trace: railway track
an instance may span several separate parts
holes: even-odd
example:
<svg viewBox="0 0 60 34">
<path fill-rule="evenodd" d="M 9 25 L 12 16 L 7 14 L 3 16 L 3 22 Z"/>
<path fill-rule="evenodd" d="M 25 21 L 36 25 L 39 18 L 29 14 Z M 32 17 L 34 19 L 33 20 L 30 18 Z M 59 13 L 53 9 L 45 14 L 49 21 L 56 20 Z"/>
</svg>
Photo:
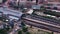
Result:
<svg viewBox="0 0 60 34">
<path fill-rule="evenodd" d="M 26 24 L 34 26 L 40 28 L 44 29 L 55 32 L 59 32 L 60 34 L 60 26 L 58 25 L 56 25 L 49 23 L 42 21 L 37 20 L 25 17 L 23 17 L 24 24 L 25 22 Z"/>
</svg>

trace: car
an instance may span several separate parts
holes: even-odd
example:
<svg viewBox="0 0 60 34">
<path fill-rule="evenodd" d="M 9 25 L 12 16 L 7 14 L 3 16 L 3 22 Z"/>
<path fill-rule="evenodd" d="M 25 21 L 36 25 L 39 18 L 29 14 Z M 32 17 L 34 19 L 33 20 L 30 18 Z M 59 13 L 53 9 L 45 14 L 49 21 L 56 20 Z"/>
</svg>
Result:
<svg viewBox="0 0 60 34">
<path fill-rule="evenodd" d="M 56 7 L 52 8 L 55 10 L 58 10 L 58 8 Z"/>
<path fill-rule="evenodd" d="M 2 16 L 3 12 L 0 12 L 0 16 Z"/>
<path fill-rule="evenodd" d="M 1 15 L 0 17 L 0 21 L 7 22 L 9 22 L 9 18 L 6 17 L 8 16 L 3 15 L 5 16 Z"/>
<path fill-rule="evenodd" d="M 9 19 L 2 17 L 0 17 L 0 20 L 4 22 L 8 22 L 9 20 Z"/>
</svg>

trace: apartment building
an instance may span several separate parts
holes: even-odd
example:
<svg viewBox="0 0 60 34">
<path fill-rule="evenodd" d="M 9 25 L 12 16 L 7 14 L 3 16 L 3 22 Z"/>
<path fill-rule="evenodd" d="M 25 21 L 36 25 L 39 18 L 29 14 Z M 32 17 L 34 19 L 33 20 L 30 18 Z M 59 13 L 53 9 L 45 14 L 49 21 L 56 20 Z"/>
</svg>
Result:
<svg viewBox="0 0 60 34">
<path fill-rule="evenodd" d="M 46 3 L 51 2 L 60 2 L 60 0 L 45 0 L 45 2 L 48 2 Z"/>
<path fill-rule="evenodd" d="M 53 2 L 60 2 L 60 0 L 48 0 L 46 1 Z"/>
</svg>

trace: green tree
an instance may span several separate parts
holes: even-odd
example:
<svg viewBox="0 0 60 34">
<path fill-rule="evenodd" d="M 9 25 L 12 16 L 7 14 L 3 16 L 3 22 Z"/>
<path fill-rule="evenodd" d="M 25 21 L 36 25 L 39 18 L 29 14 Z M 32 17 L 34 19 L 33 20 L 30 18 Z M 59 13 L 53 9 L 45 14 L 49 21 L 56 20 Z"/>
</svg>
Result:
<svg viewBox="0 0 60 34">
<path fill-rule="evenodd" d="M 23 34 L 21 33 L 30 34 L 28 31 L 28 26 L 27 28 L 24 22 L 21 23 L 22 26 L 22 30 L 18 31 L 18 34 Z"/>
<path fill-rule="evenodd" d="M 22 31 L 25 32 L 26 32 L 28 28 L 26 26 L 24 22 L 21 22 L 22 27 Z"/>
<path fill-rule="evenodd" d="M 24 26 L 23 28 L 22 26 L 22 31 L 25 32 L 29 31 L 28 30 L 28 28 Z"/>
<path fill-rule="evenodd" d="M 21 29 L 19 32 L 18 30 L 18 34 L 22 34 L 22 33 Z"/>
<path fill-rule="evenodd" d="M 50 34 L 55 34 L 53 32 Z"/>
<path fill-rule="evenodd" d="M 30 34 L 30 32 L 26 32 L 26 34 Z"/>
<path fill-rule="evenodd" d="M 7 31 L 4 29 L 0 29 L 0 34 L 7 34 Z"/>
<path fill-rule="evenodd" d="M 47 9 L 43 6 L 41 6 L 40 9 L 41 11 L 45 11 Z"/>
<path fill-rule="evenodd" d="M 26 26 L 24 22 L 21 23 L 22 27 L 25 26 Z"/>
<path fill-rule="evenodd" d="M 6 31 L 7 31 L 11 30 L 10 29 L 8 24 L 6 28 L 5 27 Z"/>
</svg>

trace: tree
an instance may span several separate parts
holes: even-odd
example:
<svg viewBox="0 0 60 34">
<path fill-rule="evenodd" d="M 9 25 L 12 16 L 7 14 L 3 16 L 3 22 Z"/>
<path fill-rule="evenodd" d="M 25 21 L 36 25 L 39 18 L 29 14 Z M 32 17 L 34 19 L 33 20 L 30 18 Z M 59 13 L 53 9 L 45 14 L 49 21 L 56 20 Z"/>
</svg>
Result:
<svg viewBox="0 0 60 34">
<path fill-rule="evenodd" d="M 29 27 L 32 28 L 32 25 Z"/>
<path fill-rule="evenodd" d="M 28 28 L 26 26 L 24 22 L 21 22 L 22 27 L 22 31 L 25 32 L 26 32 Z"/>
<path fill-rule="evenodd" d="M 4 29 L 0 29 L 0 34 L 7 34 L 7 31 Z"/>
<path fill-rule="evenodd" d="M 24 22 L 21 22 L 22 27 L 23 26 L 26 26 Z"/>
<path fill-rule="evenodd" d="M 30 32 L 26 32 L 26 34 L 30 34 Z"/>
<path fill-rule="evenodd" d="M 22 31 L 25 32 L 29 31 L 28 30 L 28 28 L 24 26 L 23 28 L 22 26 Z"/>
<path fill-rule="evenodd" d="M 6 28 L 5 27 L 6 31 L 7 31 L 11 30 L 10 29 L 8 24 Z"/>
<path fill-rule="evenodd" d="M 50 34 L 55 34 L 53 32 Z"/>
<path fill-rule="evenodd" d="M 22 30 L 18 31 L 18 34 L 23 34 L 23 33 L 27 34 L 31 34 L 28 32 L 28 26 L 27 28 L 24 22 L 21 22 L 22 28 Z"/>
<path fill-rule="evenodd" d="M 18 34 L 22 34 L 22 33 L 21 29 L 19 32 L 18 30 Z"/>
<path fill-rule="evenodd" d="M 53 11 L 49 10 L 48 10 L 43 13 L 46 14 L 47 14 L 55 16 L 60 17 L 60 12 Z"/>
<path fill-rule="evenodd" d="M 40 9 L 41 11 L 45 11 L 47 9 L 43 6 L 41 6 Z"/>
</svg>

